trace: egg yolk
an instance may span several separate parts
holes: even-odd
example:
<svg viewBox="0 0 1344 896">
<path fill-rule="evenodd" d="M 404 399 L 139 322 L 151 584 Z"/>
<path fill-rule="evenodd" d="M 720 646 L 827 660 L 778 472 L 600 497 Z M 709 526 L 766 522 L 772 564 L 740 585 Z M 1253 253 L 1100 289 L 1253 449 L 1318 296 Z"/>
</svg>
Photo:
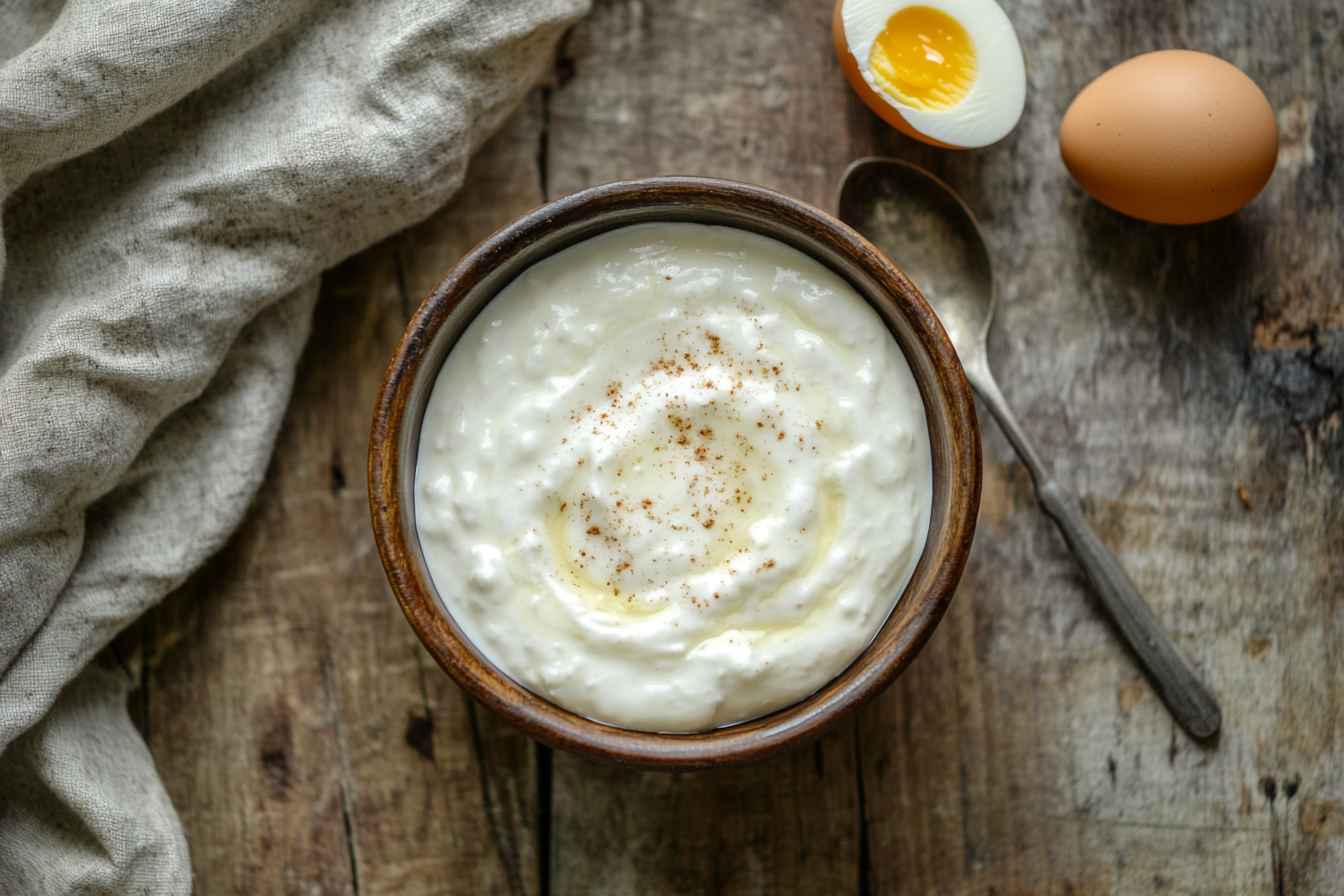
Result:
<svg viewBox="0 0 1344 896">
<path fill-rule="evenodd" d="M 870 69 L 879 85 L 899 102 L 917 109 L 935 111 L 950 109 L 962 101 L 971 89 L 976 77 L 976 59 L 974 47 L 964 27 L 945 12 L 919 5 L 902 8 L 891 16 L 874 43 L 869 55 Z"/>
</svg>

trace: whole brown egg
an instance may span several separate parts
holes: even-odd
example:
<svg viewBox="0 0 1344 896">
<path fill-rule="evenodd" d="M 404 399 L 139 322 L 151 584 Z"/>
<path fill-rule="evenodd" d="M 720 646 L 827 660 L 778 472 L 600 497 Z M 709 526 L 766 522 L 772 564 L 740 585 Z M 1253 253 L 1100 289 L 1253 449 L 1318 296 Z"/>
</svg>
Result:
<svg viewBox="0 0 1344 896">
<path fill-rule="evenodd" d="M 1059 131 L 1062 160 L 1078 183 L 1096 200 L 1128 216 L 1163 224 L 1193 224 L 1217 219 L 1235 212 L 1256 197 L 1271 177 L 1277 157 L 1278 133 L 1274 111 L 1262 90 L 1235 66 L 1212 55 L 1184 50 L 1168 50 L 1139 55 L 1103 73 L 1082 91 L 1068 109 Z"/>
</svg>

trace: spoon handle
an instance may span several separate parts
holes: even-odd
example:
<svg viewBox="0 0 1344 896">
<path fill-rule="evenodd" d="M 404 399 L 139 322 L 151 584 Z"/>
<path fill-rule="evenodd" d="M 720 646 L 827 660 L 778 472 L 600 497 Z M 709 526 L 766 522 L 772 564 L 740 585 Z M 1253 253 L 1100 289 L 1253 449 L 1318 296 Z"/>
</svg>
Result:
<svg viewBox="0 0 1344 896">
<path fill-rule="evenodd" d="M 1178 650 L 1113 553 L 1097 536 L 1084 517 L 1076 498 L 1058 486 L 1021 429 L 988 371 L 968 368 L 967 375 L 1032 474 L 1038 500 L 1055 523 L 1088 576 L 1101 602 L 1138 658 L 1149 679 L 1178 723 L 1193 737 L 1204 740 L 1217 732 L 1221 724 L 1221 712 L 1216 700 Z"/>
</svg>

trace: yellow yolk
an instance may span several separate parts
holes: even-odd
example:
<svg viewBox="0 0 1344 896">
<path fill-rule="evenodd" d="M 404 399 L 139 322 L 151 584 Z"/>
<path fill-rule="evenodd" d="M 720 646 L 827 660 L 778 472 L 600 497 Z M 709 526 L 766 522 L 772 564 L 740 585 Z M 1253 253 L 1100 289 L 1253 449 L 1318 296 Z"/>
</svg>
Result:
<svg viewBox="0 0 1344 896">
<path fill-rule="evenodd" d="M 874 43 L 869 56 L 870 68 L 880 86 L 899 102 L 918 109 L 933 111 L 950 109 L 962 101 L 970 90 L 976 75 L 976 58 L 973 44 L 962 25 L 944 12 L 925 6 L 909 6 L 892 15 Z"/>
</svg>

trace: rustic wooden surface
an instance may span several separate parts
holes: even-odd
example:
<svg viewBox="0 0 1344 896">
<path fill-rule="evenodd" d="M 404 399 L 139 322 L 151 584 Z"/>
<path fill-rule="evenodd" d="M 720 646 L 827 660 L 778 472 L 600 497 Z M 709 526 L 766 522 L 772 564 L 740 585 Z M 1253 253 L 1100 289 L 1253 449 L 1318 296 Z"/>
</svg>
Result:
<svg viewBox="0 0 1344 896">
<path fill-rule="evenodd" d="M 1335 0 L 1177 3 L 1149 0 L 1005 1 L 1029 55 L 1029 107 L 1021 127 L 999 147 L 956 156 L 917 146 L 879 123 L 846 89 L 830 51 L 827 3 L 602 0 L 565 43 L 554 77 L 478 159 L 465 194 L 436 217 L 331 271 L 269 478 L 245 527 L 221 555 L 131 634 L 146 662 L 134 709 L 189 833 L 199 894 L 660 893 L 1339 893 L 1344 886 L 1344 345 L 1344 186 L 1338 167 L 1344 136 L 1344 36 Z M 618 177 L 689 172 L 755 181 L 827 207 L 847 161 L 876 151 L 915 160 L 945 176 L 981 215 L 996 253 L 1003 303 L 990 348 L 1006 394 L 1176 637 L 1222 698 L 1225 731 L 1215 745 L 1199 746 L 1178 732 L 1098 612 L 1003 438 L 985 418 L 985 502 L 971 566 L 951 611 L 916 664 L 874 705 L 818 742 L 764 764 L 720 772 L 670 775 L 604 767 L 535 746 L 468 702 L 423 652 L 389 596 L 368 534 L 363 471 L 369 412 L 384 363 L 412 305 L 473 241 L 545 198 Z M 1265 194 L 1239 217 L 1206 227 L 1168 230 L 1121 219 L 1082 198 L 1058 162 L 1054 131 L 1069 100 L 1097 72 L 1139 51 L 1178 45 L 1214 51 L 1240 65 L 1268 91 L 1284 133 L 1279 169 Z"/>
</svg>

